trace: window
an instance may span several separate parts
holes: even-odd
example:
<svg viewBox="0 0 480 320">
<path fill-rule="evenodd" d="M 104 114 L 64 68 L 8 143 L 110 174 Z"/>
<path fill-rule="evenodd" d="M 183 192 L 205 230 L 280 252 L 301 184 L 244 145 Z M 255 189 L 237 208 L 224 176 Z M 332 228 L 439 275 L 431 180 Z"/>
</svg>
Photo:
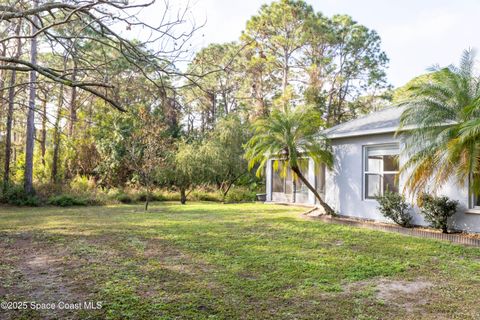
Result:
<svg viewBox="0 0 480 320">
<path fill-rule="evenodd" d="M 471 208 L 476 209 L 480 209 L 480 194 L 473 192 L 473 189 L 472 186 L 470 191 L 471 197 Z M 473 175 L 471 177 L 473 180 Z"/>
<path fill-rule="evenodd" d="M 364 176 L 364 197 L 367 199 L 372 199 L 388 190 L 392 192 L 398 192 L 398 177 L 399 165 L 398 161 L 399 149 L 398 144 L 388 144 L 390 145 L 372 146 L 365 147 Z"/>
</svg>

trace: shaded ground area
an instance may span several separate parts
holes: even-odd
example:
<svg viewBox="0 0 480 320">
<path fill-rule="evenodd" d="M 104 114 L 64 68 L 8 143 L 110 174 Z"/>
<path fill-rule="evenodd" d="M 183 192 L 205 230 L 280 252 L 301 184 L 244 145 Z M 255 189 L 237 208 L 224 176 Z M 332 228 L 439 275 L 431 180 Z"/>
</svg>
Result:
<svg viewBox="0 0 480 320">
<path fill-rule="evenodd" d="M 297 215 L 305 209 L 261 204 L 226 205 L 207 203 L 194 203 L 184 206 L 166 203 L 155 203 L 149 213 L 143 213 L 140 206 L 130 205 L 63 209 L 55 208 L 0 208 L 0 301 L 35 301 L 36 305 L 57 303 L 56 310 L 0 310 L 0 319 L 55 319 L 60 318 L 89 319 L 269 319 L 480 319 L 480 249 L 453 245 L 441 242 L 301 219 Z M 85 302 L 80 309 L 72 310 L 65 307 Z M 102 309 L 91 310 L 98 301 Z M 60 301 L 64 303 L 63 309 L 57 308 Z"/>
</svg>

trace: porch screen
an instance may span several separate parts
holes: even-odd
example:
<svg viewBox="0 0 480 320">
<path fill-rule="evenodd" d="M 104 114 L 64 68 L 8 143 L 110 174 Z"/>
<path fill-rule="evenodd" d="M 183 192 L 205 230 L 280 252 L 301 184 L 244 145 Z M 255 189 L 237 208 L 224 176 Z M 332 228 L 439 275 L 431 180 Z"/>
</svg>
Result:
<svg viewBox="0 0 480 320">
<path fill-rule="evenodd" d="M 364 174 L 364 192 L 365 198 L 371 199 L 381 195 L 387 190 L 393 192 L 398 192 L 398 179 L 399 163 L 398 158 L 399 152 L 399 148 L 398 144 L 389 144 L 387 145 L 369 146 L 365 147 Z"/>
<path fill-rule="evenodd" d="M 283 176 L 284 166 L 283 162 L 279 161 L 278 167 L 278 171 L 272 168 L 272 192 L 281 192 L 281 193 L 285 192 L 285 177 Z"/>
<path fill-rule="evenodd" d="M 323 197 L 325 194 L 325 165 L 323 164 L 316 164 L 315 169 L 315 186 L 318 193 Z"/>
<path fill-rule="evenodd" d="M 297 177 L 296 176 L 295 185 L 295 191 L 296 193 L 300 193 L 306 195 L 308 195 L 308 187 Z M 299 162 L 300 171 L 304 177 L 308 179 L 308 160 L 304 159 L 300 159 Z"/>
</svg>

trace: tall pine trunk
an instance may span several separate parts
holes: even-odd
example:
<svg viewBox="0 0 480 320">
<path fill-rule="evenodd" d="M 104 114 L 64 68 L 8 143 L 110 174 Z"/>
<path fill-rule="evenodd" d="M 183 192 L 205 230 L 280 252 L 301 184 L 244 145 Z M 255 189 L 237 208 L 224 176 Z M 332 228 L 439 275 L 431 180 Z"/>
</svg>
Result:
<svg viewBox="0 0 480 320">
<path fill-rule="evenodd" d="M 296 174 L 299 179 L 305 184 L 310 191 L 312 191 L 316 198 L 319 202 L 321 206 L 325 211 L 326 214 L 333 215 L 335 214 L 334 210 L 326 203 L 323 200 L 317 191 L 304 176 L 301 172 L 298 166 L 291 166 L 292 171 Z"/>
<path fill-rule="evenodd" d="M 35 70 L 30 71 L 29 88 L 29 96 L 26 130 L 25 168 L 24 173 L 24 191 L 28 194 L 33 194 L 34 191 L 33 186 L 33 164 L 34 148 L 35 126 L 35 110 L 36 88 L 37 75 Z M 33 66 L 37 64 L 37 40 L 35 35 L 37 31 L 38 19 L 35 14 L 32 19 L 31 28 L 31 33 L 32 37 L 31 41 L 30 62 Z M 38 8 L 38 0 L 33 0 L 33 9 Z"/>
<path fill-rule="evenodd" d="M 9 82 L 8 95 L 8 104 L 6 124 L 5 149 L 4 172 L 3 182 L 3 186 L 4 192 L 8 188 L 10 175 L 10 167 L 12 151 L 12 132 L 13 120 L 14 104 L 15 94 L 16 74 L 16 70 L 12 70 Z M 21 51 L 21 39 L 17 38 L 17 46 L 15 56 L 16 60 L 20 57 Z M 20 36 L 21 25 L 19 22 L 16 27 L 15 33 L 18 38 L 19 34 Z"/>
<path fill-rule="evenodd" d="M 4 112 L 5 110 L 4 106 L 5 102 L 4 97 L 4 91 L 7 74 L 7 70 L 2 69 L 1 71 L 0 69 L 0 110 L 2 118 L 1 120 L 3 121 Z M 6 45 L 7 44 L 4 43 L 0 44 L 1 48 L 0 54 L 5 57 L 7 50 Z M 4 66 L 5 62 L 1 62 L 0 64 Z"/>
<path fill-rule="evenodd" d="M 41 139 L 41 159 L 43 167 L 45 168 L 46 164 L 45 158 L 46 152 L 46 148 L 47 130 L 46 126 L 47 118 L 47 97 L 45 94 L 45 98 L 42 102 L 42 118 Z"/>
<path fill-rule="evenodd" d="M 64 88 L 63 84 L 60 86 L 58 100 L 57 112 L 55 121 L 53 139 L 53 152 L 52 163 L 51 178 L 51 182 L 58 183 L 58 169 L 61 138 L 60 123 L 62 115 L 63 104 L 64 94 Z"/>
<path fill-rule="evenodd" d="M 77 91 L 76 87 L 72 87 L 71 92 L 69 104 L 69 122 L 68 133 L 69 137 L 72 137 L 74 133 L 75 125 L 77 121 L 77 114 L 76 101 Z M 75 82 L 77 77 L 77 63 L 75 57 L 73 57 L 72 83 L 73 82 Z"/>
</svg>

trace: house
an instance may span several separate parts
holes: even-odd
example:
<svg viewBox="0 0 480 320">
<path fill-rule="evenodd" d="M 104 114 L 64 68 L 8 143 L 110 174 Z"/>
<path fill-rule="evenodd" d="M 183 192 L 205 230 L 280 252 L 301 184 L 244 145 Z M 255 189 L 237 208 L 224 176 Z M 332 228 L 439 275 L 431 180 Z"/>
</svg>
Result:
<svg viewBox="0 0 480 320">
<path fill-rule="evenodd" d="M 396 180 L 400 168 L 406 157 L 402 152 L 403 145 L 401 137 L 395 135 L 403 109 L 398 107 L 390 107 L 333 127 L 323 132 L 331 140 L 334 156 L 334 166 L 331 171 L 321 165 L 317 165 L 310 159 L 306 159 L 303 166 L 304 174 L 326 202 L 340 215 L 357 218 L 388 222 L 386 218 L 380 214 L 375 196 L 382 193 L 386 190 L 395 191 L 402 191 L 406 177 L 404 173 Z M 299 181 L 295 181 L 288 169 L 286 175 L 280 174 L 280 170 L 273 170 L 273 158 L 267 163 L 266 178 L 267 202 L 273 202 L 309 204 L 313 205 L 316 201 L 315 197 L 311 191 Z M 470 193 L 468 185 L 460 186 L 453 180 L 440 189 L 437 193 L 459 201 L 458 213 L 451 220 L 452 228 L 464 231 L 480 233 L 480 198 L 476 198 Z M 413 214 L 413 223 L 417 225 L 427 225 L 419 211 L 416 207 Z M 407 200 L 412 199 L 407 193 Z"/>
</svg>

